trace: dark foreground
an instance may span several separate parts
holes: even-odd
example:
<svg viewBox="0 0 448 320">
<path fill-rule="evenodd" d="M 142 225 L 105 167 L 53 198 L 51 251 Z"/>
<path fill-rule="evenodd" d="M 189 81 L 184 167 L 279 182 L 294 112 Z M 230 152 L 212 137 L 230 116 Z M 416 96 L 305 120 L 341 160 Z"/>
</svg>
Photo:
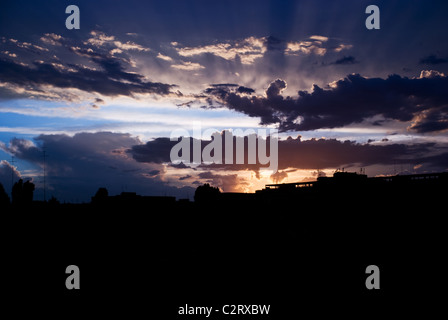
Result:
<svg viewBox="0 0 448 320">
<path fill-rule="evenodd" d="M 387 197 L 343 198 L 341 194 L 319 198 L 258 199 L 254 202 L 214 200 L 204 204 L 176 203 L 159 207 L 146 207 L 111 205 L 37 205 L 1 211 L 3 306 L 11 308 L 18 317 L 23 314 L 44 315 L 61 319 L 74 315 L 134 319 L 138 317 L 153 319 L 205 319 L 206 315 L 186 316 L 177 314 L 181 306 L 213 306 L 216 310 L 225 305 L 270 305 L 269 315 L 226 315 L 215 313 L 209 319 L 288 319 L 311 315 L 315 318 L 341 316 L 360 319 L 376 317 L 413 315 L 426 317 L 441 310 L 446 304 L 446 202 L 442 191 L 430 190 L 424 193 L 391 194 Z M 365 285 L 367 265 L 377 265 L 380 269 L 380 290 L 368 290 Z M 68 290 L 65 285 L 67 265 L 77 265 L 80 270 L 80 290 Z"/>
</svg>

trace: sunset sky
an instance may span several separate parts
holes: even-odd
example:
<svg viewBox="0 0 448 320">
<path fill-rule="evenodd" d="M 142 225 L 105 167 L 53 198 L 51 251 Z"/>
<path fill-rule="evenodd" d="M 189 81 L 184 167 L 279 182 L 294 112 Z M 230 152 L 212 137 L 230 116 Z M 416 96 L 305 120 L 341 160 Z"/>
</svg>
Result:
<svg viewBox="0 0 448 320">
<path fill-rule="evenodd" d="M 232 1 L 101 1 L 18 1 L 1 1 L 0 15 L 0 181 L 9 192 L 11 185 L 11 169 L 15 178 L 32 179 L 36 186 L 35 199 L 43 200 L 43 146 L 47 155 L 47 197 L 53 195 L 62 201 L 88 201 L 99 187 L 106 187 L 111 195 L 130 190 L 143 195 L 171 195 L 180 198 L 192 197 L 198 184 L 209 183 L 225 191 L 252 192 L 270 183 L 314 180 L 318 169 L 330 176 L 337 167 L 356 172 L 363 166 L 368 176 L 447 171 L 448 164 L 448 1 Z M 218 131 L 237 129 L 279 129 L 279 171 L 274 173 L 257 166 L 202 166 L 194 168 L 170 164 L 171 132 L 176 129 L 193 130 L 193 123 Z M 373 3 L 380 8 L 380 30 L 367 30 L 365 8 Z M 80 30 L 67 30 L 65 7 L 76 4 L 80 10 Z"/>
</svg>

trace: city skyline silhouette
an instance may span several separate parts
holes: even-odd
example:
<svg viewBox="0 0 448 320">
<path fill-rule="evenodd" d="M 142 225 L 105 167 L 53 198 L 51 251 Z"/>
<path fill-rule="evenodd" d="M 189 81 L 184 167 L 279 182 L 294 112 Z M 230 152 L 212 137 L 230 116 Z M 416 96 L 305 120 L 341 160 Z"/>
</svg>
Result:
<svg viewBox="0 0 448 320">
<path fill-rule="evenodd" d="M 0 223 L 2 287 L 6 296 L 2 304 L 16 315 L 56 312 L 57 317 L 94 315 L 150 319 L 227 318 L 223 310 L 252 310 L 250 306 L 270 305 L 269 315 L 238 314 L 237 318 L 296 319 L 310 313 L 313 318 L 418 317 L 426 319 L 444 313 L 446 278 L 446 191 L 448 187 L 448 1 L 268 0 L 223 0 L 31 1 L 2 1 L 0 5 Z M 80 287 L 65 285 L 71 278 L 66 269 L 80 272 Z M 197 310 L 209 310 L 207 314 L 185 315 L 186 305 Z"/>
</svg>

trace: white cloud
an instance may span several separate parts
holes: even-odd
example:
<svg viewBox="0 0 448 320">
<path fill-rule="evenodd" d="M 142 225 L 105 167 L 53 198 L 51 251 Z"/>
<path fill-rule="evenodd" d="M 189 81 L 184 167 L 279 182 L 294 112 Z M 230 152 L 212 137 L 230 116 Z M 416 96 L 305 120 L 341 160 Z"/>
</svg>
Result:
<svg viewBox="0 0 448 320">
<path fill-rule="evenodd" d="M 157 58 L 167 61 L 173 61 L 173 59 L 171 57 L 164 55 L 160 53 L 158 53 Z"/>
<path fill-rule="evenodd" d="M 2 51 L 2 53 L 12 58 L 16 58 L 18 56 L 14 53 L 12 53 L 8 51 Z"/>
<path fill-rule="evenodd" d="M 170 67 L 181 70 L 188 70 L 186 71 L 194 70 L 198 70 L 206 68 L 198 63 L 190 62 L 183 62 L 182 60 L 181 64 L 170 65 L 172 66 Z"/>
<path fill-rule="evenodd" d="M 325 42 L 329 40 L 329 38 L 324 36 L 314 35 L 310 37 L 310 39 L 315 40 L 322 41 L 320 42 Z"/>
<path fill-rule="evenodd" d="M 63 40 L 63 36 L 52 33 L 45 33 L 44 36 L 41 37 L 40 40 L 45 43 L 48 44 L 55 46 L 61 46 L 61 40 Z"/>
<path fill-rule="evenodd" d="M 116 40 L 115 36 L 109 36 L 102 32 L 96 31 L 91 31 L 90 33 L 91 37 L 87 40 L 83 42 L 86 45 L 91 45 L 97 47 L 112 46 L 116 47 L 111 50 L 111 54 L 117 53 L 121 53 L 124 51 L 134 50 L 135 51 L 145 52 L 150 51 L 150 49 L 142 46 L 131 41 L 123 42 Z"/>
<path fill-rule="evenodd" d="M 441 72 L 434 70 L 422 70 L 419 77 L 420 79 L 423 78 L 430 78 L 441 77 L 445 77 L 445 74 Z"/>
<path fill-rule="evenodd" d="M 14 45 L 19 48 L 28 50 L 33 51 L 43 52 L 42 51 L 48 52 L 49 50 L 46 48 L 27 42 L 22 42 L 15 39 L 7 39 L 4 37 L 2 37 L 2 42 L 4 43 L 8 42 Z"/>
<path fill-rule="evenodd" d="M 261 58 L 266 51 L 265 38 L 250 37 L 245 39 L 231 42 L 232 41 L 223 42 L 209 45 L 194 47 L 187 47 L 181 48 L 177 47 L 176 49 L 179 55 L 187 57 L 209 53 L 227 60 L 232 60 L 239 56 L 243 64 L 252 64 L 257 58 Z M 179 45 L 178 43 L 171 43 L 175 47 Z"/>
<path fill-rule="evenodd" d="M 336 52 L 341 52 L 343 50 L 347 50 L 352 48 L 353 46 L 354 45 L 340 44 L 335 48 L 333 50 Z"/>
<path fill-rule="evenodd" d="M 339 44 L 334 47 L 329 46 L 326 42 L 330 40 L 328 37 L 316 35 L 311 35 L 308 39 L 301 41 L 296 41 L 288 42 L 285 52 L 288 55 L 310 54 L 314 54 L 322 56 L 331 50 L 335 52 L 340 52 L 343 50 L 347 50 L 352 48 L 354 46 L 347 44 Z"/>
<path fill-rule="evenodd" d="M 288 42 L 287 45 L 285 52 L 288 55 L 298 55 L 299 53 L 308 54 L 314 54 L 322 56 L 323 54 L 324 56 L 327 51 L 327 49 L 322 47 L 322 42 L 318 40 L 316 41 L 306 41 L 292 42 Z"/>
</svg>

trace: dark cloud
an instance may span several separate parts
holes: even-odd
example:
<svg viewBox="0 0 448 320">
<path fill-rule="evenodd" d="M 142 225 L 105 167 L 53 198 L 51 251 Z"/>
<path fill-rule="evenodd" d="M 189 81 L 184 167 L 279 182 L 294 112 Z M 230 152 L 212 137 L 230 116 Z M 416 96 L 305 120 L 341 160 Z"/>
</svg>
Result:
<svg viewBox="0 0 448 320">
<path fill-rule="evenodd" d="M 181 169 L 191 169 L 196 170 L 196 168 L 191 168 L 183 163 L 182 161 L 181 163 L 177 164 L 170 163 L 169 166 L 174 168 Z M 143 162 L 152 162 L 151 160 L 149 161 L 140 161 Z"/>
<path fill-rule="evenodd" d="M 337 60 L 329 64 L 338 65 L 348 65 L 358 63 L 358 61 L 354 58 L 356 57 L 350 56 L 344 56 L 344 57 Z"/>
<path fill-rule="evenodd" d="M 132 147 L 129 151 L 132 155 L 135 160 L 141 162 L 162 163 L 166 163 L 170 162 L 170 152 L 173 146 L 177 144 L 177 141 L 172 141 L 168 138 L 160 137 L 148 142 L 143 145 L 140 144 L 132 146 Z"/>
<path fill-rule="evenodd" d="M 254 89 L 246 88 L 237 84 L 234 84 L 224 83 L 222 84 L 211 84 L 210 87 L 205 90 L 204 89 L 204 93 L 214 95 L 220 95 L 218 96 L 224 95 L 230 90 L 235 90 L 240 93 L 249 93 L 252 89 L 254 93 Z M 199 99 L 202 96 L 198 96 Z M 237 88 L 238 86 L 238 89 L 234 89 Z"/>
<path fill-rule="evenodd" d="M 446 151 L 435 155 L 429 156 L 428 156 L 420 161 L 419 164 L 423 163 L 427 163 L 432 170 L 437 171 L 448 171 L 448 151 L 447 153 Z"/>
<path fill-rule="evenodd" d="M 51 63 L 34 62 L 32 66 L 24 65 L 16 63 L 11 60 L 0 59 L 0 77 L 4 83 L 8 83 L 25 87 L 39 88 L 43 85 L 48 85 L 58 88 L 74 88 L 91 93 L 92 92 L 98 93 L 107 96 L 120 96 L 118 95 L 130 96 L 137 94 L 150 93 L 162 95 L 167 95 L 171 93 L 172 85 L 155 82 L 148 82 L 144 80 L 144 76 L 134 73 L 125 72 L 121 63 L 116 58 L 102 56 L 91 59 L 100 66 L 103 70 L 94 70 L 74 65 L 70 65 L 66 68 L 59 68 Z"/>
<path fill-rule="evenodd" d="M 240 86 L 237 84 L 227 83 L 224 83 L 220 84 L 212 84 L 209 86 L 217 88 L 224 87 L 236 87 Z"/>
<path fill-rule="evenodd" d="M 446 63 L 448 62 L 448 59 L 444 58 L 440 58 L 435 55 L 430 55 L 420 59 L 419 63 L 421 64 L 432 65 L 436 65 Z"/>
<path fill-rule="evenodd" d="M 273 174 L 270 176 L 271 180 L 275 183 L 281 183 L 282 181 L 288 177 L 288 175 L 286 171 L 277 171 L 277 172 Z"/>
<path fill-rule="evenodd" d="M 316 181 L 318 177 L 326 177 L 326 173 L 322 171 L 318 170 L 311 172 L 311 176 L 306 177 L 301 180 L 301 182 L 309 182 Z"/>
<path fill-rule="evenodd" d="M 136 161 L 159 164 L 171 162 L 170 153 L 172 148 L 182 140 L 172 141 L 168 138 L 157 138 L 144 144 L 135 145 L 127 151 Z M 198 168 L 214 168 L 219 169 L 223 166 L 230 170 L 252 170 L 256 172 L 262 167 L 267 167 L 270 165 L 260 165 L 259 163 L 247 165 L 248 164 L 236 164 L 236 146 L 240 144 L 240 143 L 245 146 L 244 155 L 244 163 L 248 163 L 248 154 L 247 150 L 248 142 L 248 136 L 242 137 L 233 136 L 233 165 L 222 165 L 216 164 L 210 165 L 200 164 Z M 194 150 L 193 143 L 198 141 L 200 145 L 201 155 L 204 148 L 213 140 L 198 140 L 194 138 L 188 137 L 187 140 L 190 147 L 190 154 L 189 163 L 186 164 L 182 162 L 178 164 L 171 164 L 172 167 L 182 169 L 191 167 L 193 162 Z M 221 151 L 224 158 L 225 152 L 225 146 L 224 131 L 220 133 L 222 138 L 222 149 Z M 270 141 L 268 138 L 267 145 L 267 150 L 269 150 L 270 145 Z M 224 159 L 221 160 L 224 164 Z"/>
<path fill-rule="evenodd" d="M 285 87 L 286 82 L 278 79 L 272 83 L 266 91 L 269 96 L 268 98 L 255 96 L 240 95 L 234 88 L 224 87 L 216 88 L 214 87 L 205 89 L 204 93 L 213 97 L 230 109 L 238 111 L 253 117 L 261 117 L 261 124 L 269 124 L 282 122 L 279 117 L 278 119 L 275 103 L 284 103 L 282 96 L 278 95 L 282 86 Z M 214 106 L 213 101 L 211 98 L 208 102 L 208 107 L 213 108 Z M 288 96 L 287 100 L 291 100 Z"/>
<path fill-rule="evenodd" d="M 11 46 L 17 49 L 21 50 L 39 55 L 45 52 L 49 52 L 49 49 L 45 48 L 29 42 L 23 42 L 16 39 L 10 39 L 3 37 L 0 38 L 3 44 Z"/>
<path fill-rule="evenodd" d="M 423 160 L 428 152 L 432 149 L 433 145 L 429 143 L 417 145 L 393 144 L 362 144 L 351 141 L 341 141 L 334 139 L 314 139 L 302 141 L 300 136 L 295 139 L 291 138 L 279 142 L 279 169 L 285 169 L 289 167 L 303 169 L 323 169 L 353 166 L 390 165 L 396 163 L 412 163 L 418 160 Z"/>
<path fill-rule="evenodd" d="M 162 172 L 159 170 L 150 170 L 152 171 L 148 172 L 148 175 L 152 177 L 154 177 L 160 174 Z"/>
<path fill-rule="evenodd" d="M 277 38 L 273 36 L 268 36 L 267 38 L 266 36 L 265 43 L 266 49 L 269 51 L 279 51 L 284 52 L 286 48 L 287 42 L 283 40 Z"/>
<path fill-rule="evenodd" d="M 283 89 L 284 90 L 286 87 L 286 82 L 280 79 L 277 79 L 269 85 L 268 89 L 266 90 L 266 94 L 268 99 L 274 99 L 278 96 L 279 96 Z"/>
<path fill-rule="evenodd" d="M 110 194 L 118 194 L 124 190 L 133 191 L 143 195 L 170 195 L 183 197 L 186 190 L 192 195 L 194 190 L 190 188 L 183 189 L 170 186 L 162 180 L 163 172 L 163 167 L 159 165 L 152 165 L 144 164 L 134 161 L 125 150 L 142 142 L 128 134 L 123 134 L 107 132 L 98 132 L 96 133 L 78 133 L 72 137 L 65 135 L 41 135 L 35 138 L 36 143 L 22 139 L 13 139 L 8 146 L 3 145 L 2 149 L 12 154 L 17 158 L 34 164 L 41 170 L 43 166 L 42 147 L 45 146 L 48 156 L 46 160 L 47 176 L 47 194 L 54 195 L 61 200 L 72 201 L 88 201 L 99 187 L 106 187 Z"/>
<path fill-rule="evenodd" d="M 427 110 L 426 112 L 423 112 L 411 126 L 410 128 L 418 132 L 429 132 L 446 131 L 448 128 L 448 107 L 443 108 Z"/>
<path fill-rule="evenodd" d="M 35 55 L 20 59 L 0 59 L 0 77 L 7 86 L 17 86 L 23 88 L 29 89 L 33 92 L 40 91 L 44 85 L 46 91 L 55 88 L 74 88 L 90 93 L 97 93 L 107 96 L 132 96 L 136 94 L 151 94 L 166 95 L 171 94 L 175 85 L 157 82 L 148 81 L 144 75 L 129 70 L 135 68 L 135 62 L 125 53 L 130 50 L 145 51 L 150 50 L 131 42 L 122 43 L 112 36 L 108 37 L 104 34 L 92 31 L 91 33 L 94 37 L 84 41 L 82 46 L 78 40 L 66 38 L 53 33 L 46 33 L 40 39 L 42 43 L 52 46 L 57 51 L 49 53 L 49 49 L 11 39 L 2 38 L 2 42 L 10 46 L 14 46 L 31 51 Z M 111 47 L 122 53 L 119 57 L 114 55 L 115 51 Z M 103 102 L 100 98 L 92 106 L 97 106 Z M 63 63 L 55 54 L 66 57 Z M 67 57 L 67 51 L 72 54 Z"/>
<path fill-rule="evenodd" d="M 239 93 L 251 94 L 255 92 L 255 90 L 254 89 L 242 86 L 239 86 L 237 90 L 238 94 Z"/>
<path fill-rule="evenodd" d="M 262 124 L 279 124 L 280 131 L 294 130 L 301 131 L 341 127 L 351 124 L 360 122 L 371 117 L 381 115 L 386 119 L 406 122 L 414 120 L 414 125 L 410 128 L 418 132 L 427 132 L 444 130 L 446 126 L 446 119 L 448 112 L 448 95 L 446 89 L 448 85 L 448 77 L 439 72 L 432 71 L 422 71 L 420 78 L 410 78 L 392 75 L 385 79 L 379 78 L 367 78 L 357 74 L 351 74 L 340 80 L 332 83 L 326 90 L 314 84 L 312 92 L 298 91 L 298 98 L 284 97 L 279 93 L 286 88 L 286 81 L 278 79 L 271 83 L 266 91 L 266 96 L 254 96 L 241 95 L 232 88 L 227 87 L 213 88 L 208 88 L 205 92 L 227 108 L 241 112 L 252 117 L 260 117 Z M 209 103 L 210 107 L 214 107 L 213 103 Z"/>
<path fill-rule="evenodd" d="M 302 140 L 300 136 L 296 138 L 290 138 L 278 141 L 278 170 L 283 171 L 289 168 L 302 169 L 330 169 L 339 167 L 385 165 L 423 163 L 444 170 L 446 165 L 442 165 L 440 156 L 447 147 L 437 147 L 432 143 L 424 143 L 412 145 L 404 144 L 379 144 L 367 143 L 363 144 L 352 141 L 341 141 L 334 139 L 320 139 Z M 142 145 L 132 147 L 129 151 L 137 161 L 152 163 L 170 162 L 170 150 L 177 142 L 171 141 L 167 138 L 159 138 Z M 243 139 L 239 137 L 233 137 L 234 158 L 233 164 L 225 164 L 225 138 L 223 140 L 221 164 L 200 165 L 200 168 L 214 170 L 249 170 L 258 173 L 260 169 L 268 167 L 259 163 L 253 164 L 248 164 L 247 157 L 247 137 L 244 138 L 244 149 L 245 159 L 244 164 L 236 164 L 235 158 L 236 152 L 236 139 Z M 201 140 L 201 151 L 209 144 L 211 140 Z M 267 150 L 269 151 L 270 141 L 268 137 Z M 277 175 L 272 178 L 284 178 L 283 176 Z M 190 147 L 193 140 L 189 137 Z M 183 164 L 182 168 L 188 167 Z"/>
</svg>

